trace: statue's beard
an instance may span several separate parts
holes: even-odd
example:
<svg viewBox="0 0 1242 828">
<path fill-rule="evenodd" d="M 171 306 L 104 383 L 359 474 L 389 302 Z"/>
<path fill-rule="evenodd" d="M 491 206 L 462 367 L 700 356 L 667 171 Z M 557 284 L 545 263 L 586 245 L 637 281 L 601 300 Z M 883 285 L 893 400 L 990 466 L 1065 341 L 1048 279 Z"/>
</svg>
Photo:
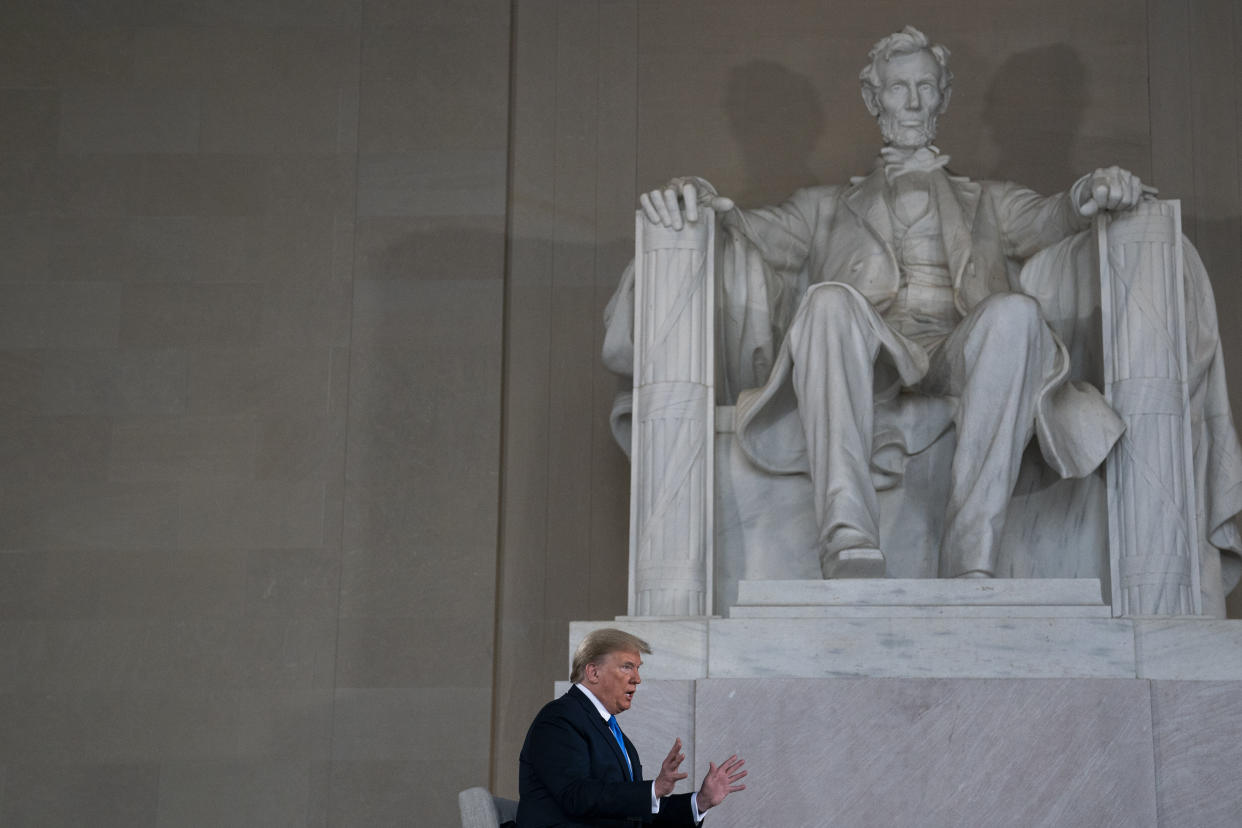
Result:
<svg viewBox="0 0 1242 828">
<path fill-rule="evenodd" d="M 908 149 L 917 149 L 932 144 L 937 130 L 938 113 L 930 112 L 924 122 L 917 127 L 900 124 L 900 113 L 881 112 L 877 119 L 884 143 L 891 146 Z"/>
</svg>

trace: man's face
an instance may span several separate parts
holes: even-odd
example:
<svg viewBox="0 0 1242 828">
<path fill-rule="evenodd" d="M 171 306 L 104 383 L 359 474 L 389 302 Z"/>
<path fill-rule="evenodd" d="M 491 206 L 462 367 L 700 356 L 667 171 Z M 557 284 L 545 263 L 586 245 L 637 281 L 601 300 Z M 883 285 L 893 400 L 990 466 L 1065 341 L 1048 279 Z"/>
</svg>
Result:
<svg viewBox="0 0 1242 828">
<path fill-rule="evenodd" d="M 639 671 L 642 661 L 638 652 L 614 651 L 606 656 L 599 664 L 586 666 L 586 684 L 595 696 L 611 714 L 616 715 L 630 708 L 635 690 L 640 681 Z"/>
<path fill-rule="evenodd" d="M 940 88 L 940 67 L 929 51 L 923 50 L 913 53 L 897 55 L 876 67 L 881 83 L 876 98 L 880 110 L 878 120 L 885 143 L 899 148 L 918 149 L 931 143 L 934 139 L 943 98 Z"/>
</svg>

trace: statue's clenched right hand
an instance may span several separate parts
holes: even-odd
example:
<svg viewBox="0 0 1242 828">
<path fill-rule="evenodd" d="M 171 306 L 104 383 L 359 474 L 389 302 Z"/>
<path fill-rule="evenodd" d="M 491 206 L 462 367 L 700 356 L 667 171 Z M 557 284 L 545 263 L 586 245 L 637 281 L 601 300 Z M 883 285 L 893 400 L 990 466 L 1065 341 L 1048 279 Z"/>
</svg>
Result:
<svg viewBox="0 0 1242 828">
<path fill-rule="evenodd" d="M 734 202 L 730 199 L 720 196 L 712 185 L 704 179 L 696 177 L 680 177 L 672 179 L 665 187 L 640 194 L 640 205 L 650 222 L 677 230 L 681 230 L 686 222 L 698 222 L 701 207 L 709 207 L 718 212 L 726 212 L 734 208 Z"/>
</svg>

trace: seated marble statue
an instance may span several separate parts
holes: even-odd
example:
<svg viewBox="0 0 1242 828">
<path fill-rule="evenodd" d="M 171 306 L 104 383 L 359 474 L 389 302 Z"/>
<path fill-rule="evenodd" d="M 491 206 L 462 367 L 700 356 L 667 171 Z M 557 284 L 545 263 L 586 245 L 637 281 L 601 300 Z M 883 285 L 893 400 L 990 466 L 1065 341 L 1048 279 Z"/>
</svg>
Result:
<svg viewBox="0 0 1242 828">
<path fill-rule="evenodd" d="M 736 439 L 757 467 L 777 474 L 810 473 L 818 530 L 818 554 L 824 578 L 885 576 L 876 488 L 888 449 L 909 457 L 952 428 L 955 437 L 940 547 L 941 577 L 993 577 L 1009 500 L 1028 444 L 1035 442 L 1048 466 L 1062 477 L 1083 477 L 1099 467 L 1125 427 L 1097 389 L 1071 376 L 1072 360 L 1063 339 L 1023 280 L 1022 262 L 1089 227 L 1096 212 L 1130 210 L 1145 194 L 1138 177 L 1115 166 L 1086 174 L 1063 193 L 1045 197 L 1014 183 L 975 181 L 953 174 L 933 141 L 952 89 L 947 50 L 910 26 L 877 42 L 860 77 L 865 106 L 878 121 L 883 143 L 873 171 L 844 185 L 801 189 L 779 206 L 740 210 L 702 178 L 686 177 L 640 196 L 641 208 L 651 222 L 676 229 L 699 220 L 703 206 L 713 207 L 726 234 L 723 339 L 736 401 Z M 1224 407 L 1227 478 L 1238 482 L 1238 450 L 1220 377 L 1214 376 L 1213 417 Z M 1213 525 L 1218 547 L 1238 549 L 1236 490 Z M 1057 279 L 1096 278 L 1064 272 Z M 1205 359 L 1219 361 L 1218 346 Z M 609 364 L 624 372 L 623 358 Z"/>
</svg>

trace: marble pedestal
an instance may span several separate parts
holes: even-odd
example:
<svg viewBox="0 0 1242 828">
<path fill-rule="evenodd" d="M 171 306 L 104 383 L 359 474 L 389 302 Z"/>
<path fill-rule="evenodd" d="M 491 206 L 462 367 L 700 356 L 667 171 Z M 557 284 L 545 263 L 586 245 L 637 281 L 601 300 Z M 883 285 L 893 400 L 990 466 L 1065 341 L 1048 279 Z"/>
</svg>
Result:
<svg viewBox="0 0 1242 828">
<path fill-rule="evenodd" d="M 620 618 L 612 622 L 574 622 L 569 630 L 571 648 L 592 627 L 619 626 L 651 642 L 633 709 L 620 721 L 649 763 L 663 755 L 676 735 L 687 743 L 696 782 L 714 761 L 739 751 L 751 770 L 748 790 L 727 800 L 711 817 L 713 826 L 1190 826 L 1208 828 L 1242 825 L 1242 788 L 1235 776 L 1242 763 L 1242 622 L 1155 618 L 1110 618 L 1097 580 L 983 581 L 979 582 L 921 580 L 742 582 L 730 618 Z"/>
</svg>

